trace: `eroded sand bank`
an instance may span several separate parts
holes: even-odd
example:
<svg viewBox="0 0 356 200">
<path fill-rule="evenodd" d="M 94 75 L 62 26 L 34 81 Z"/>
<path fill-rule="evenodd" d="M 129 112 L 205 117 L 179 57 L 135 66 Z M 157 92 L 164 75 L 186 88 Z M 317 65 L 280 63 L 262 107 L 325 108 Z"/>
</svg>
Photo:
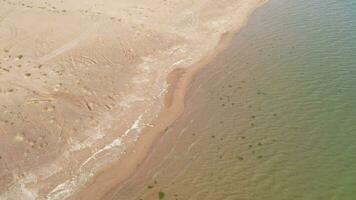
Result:
<svg viewBox="0 0 356 200">
<path fill-rule="evenodd" d="M 201 0 L 197 1 L 179 0 L 148 1 L 140 0 L 80 0 L 76 1 L 64 0 L 22 0 L 1 0 L 0 5 L 0 145 L 0 199 L 98 199 L 109 190 L 111 185 L 119 183 L 130 175 L 145 156 L 152 141 L 182 112 L 185 90 L 193 74 L 219 51 L 229 39 L 229 32 L 235 31 L 244 24 L 248 15 L 264 0 L 229 0 L 223 1 Z"/>
</svg>

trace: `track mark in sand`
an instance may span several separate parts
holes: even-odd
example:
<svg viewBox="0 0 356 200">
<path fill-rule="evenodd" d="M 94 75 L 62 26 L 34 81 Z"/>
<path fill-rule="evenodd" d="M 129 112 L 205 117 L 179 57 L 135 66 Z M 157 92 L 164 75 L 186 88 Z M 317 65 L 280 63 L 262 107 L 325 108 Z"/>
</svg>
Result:
<svg viewBox="0 0 356 200">
<path fill-rule="evenodd" d="M 77 46 L 80 42 L 81 41 L 85 39 L 81 37 L 74 39 L 61 47 L 56 49 L 50 53 L 42 57 L 41 59 L 42 63 L 43 61 L 47 61 L 58 56 L 59 55 L 72 49 Z"/>
<path fill-rule="evenodd" d="M 90 37 L 90 33 L 91 33 L 95 30 L 97 26 L 96 25 L 98 24 L 93 24 L 92 27 L 83 32 L 80 33 L 78 37 L 70 41 L 58 48 L 54 50 L 48 54 L 43 56 L 40 60 L 43 62 L 50 60 L 58 56 L 75 48 L 81 42 L 85 40 L 89 37 Z"/>
<path fill-rule="evenodd" d="M 82 59 L 86 60 L 89 64 L 97 64 L 98 62 L 98 61 L 88 56 L 82 56 Z"/>
<path fill-rule="evenodd" d="M 12 11 L 13 10 L 9 10 L 9 11 L 5 13 L 1 16 L 0 17 L 0 26 L 2 22 L 9 16 Z"/>
</svg>

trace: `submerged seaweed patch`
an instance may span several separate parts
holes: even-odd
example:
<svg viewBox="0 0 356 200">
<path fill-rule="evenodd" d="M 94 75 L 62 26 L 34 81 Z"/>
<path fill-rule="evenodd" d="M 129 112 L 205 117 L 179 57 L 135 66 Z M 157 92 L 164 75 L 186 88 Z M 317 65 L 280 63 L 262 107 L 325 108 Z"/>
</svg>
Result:
<svg viewBox="0 0 356 200">
<path fill-rule="evenodd" d="M 165 193 L 161 191 L 158 193 L 159 199 L 164 199 L 165 195 Z"/>
</svg>

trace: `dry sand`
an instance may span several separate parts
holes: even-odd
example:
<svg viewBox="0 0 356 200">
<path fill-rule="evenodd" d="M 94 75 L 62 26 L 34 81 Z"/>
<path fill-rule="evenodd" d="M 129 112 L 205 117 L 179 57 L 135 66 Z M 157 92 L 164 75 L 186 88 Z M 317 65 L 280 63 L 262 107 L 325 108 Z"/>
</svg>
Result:
<svg viewBox="0 0 356 200">
<path fill-rule="evenodd" d="M 150 145 L 183 111 L 185 91 L 192 76 L 221 50 L 229 40 L 230 34 L 242 27 L 250 13 L 265 0 L 199 0 L 195 1 L 185 0 L 75 0 L 0 0 L 0 178 L 0 199 L 17 200 L 47 199 L 51 200 L 64 199 L 99 199 L 107 193 L 111 187 L 120 183 L 132 174 L 149 151 Z"/>
</svg>

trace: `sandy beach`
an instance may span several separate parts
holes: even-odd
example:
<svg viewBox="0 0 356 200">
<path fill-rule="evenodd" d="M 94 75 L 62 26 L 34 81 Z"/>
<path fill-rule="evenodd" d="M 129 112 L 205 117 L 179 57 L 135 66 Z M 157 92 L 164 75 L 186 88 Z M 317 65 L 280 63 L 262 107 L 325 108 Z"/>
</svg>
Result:
<svg viewBox="0 0 356 200">
<path fill-rule="evenodd" d="M 23 199 L 47 199 L 51 200 L 68 199 L 101 199 L 113 187 L 124 181 L 135 171 L 150 150 L 152 144 L 183 111 L 185 93 L 190 81 L 196 73 L 215 57 L 228 44 L 230 39 L 246 22 L 249 15 L 265 1 L 261 0 L 231 0 L 221 1 L 201 0 L 193 2 L 187 0 L 179 1 L 108 0 L 72 1 L 51 0 L 47 1 L 30 0 L 18 1 L 2 0 L 0 4 L 0 137 L 0 199 L 18 200 Z"/>
</svg>

